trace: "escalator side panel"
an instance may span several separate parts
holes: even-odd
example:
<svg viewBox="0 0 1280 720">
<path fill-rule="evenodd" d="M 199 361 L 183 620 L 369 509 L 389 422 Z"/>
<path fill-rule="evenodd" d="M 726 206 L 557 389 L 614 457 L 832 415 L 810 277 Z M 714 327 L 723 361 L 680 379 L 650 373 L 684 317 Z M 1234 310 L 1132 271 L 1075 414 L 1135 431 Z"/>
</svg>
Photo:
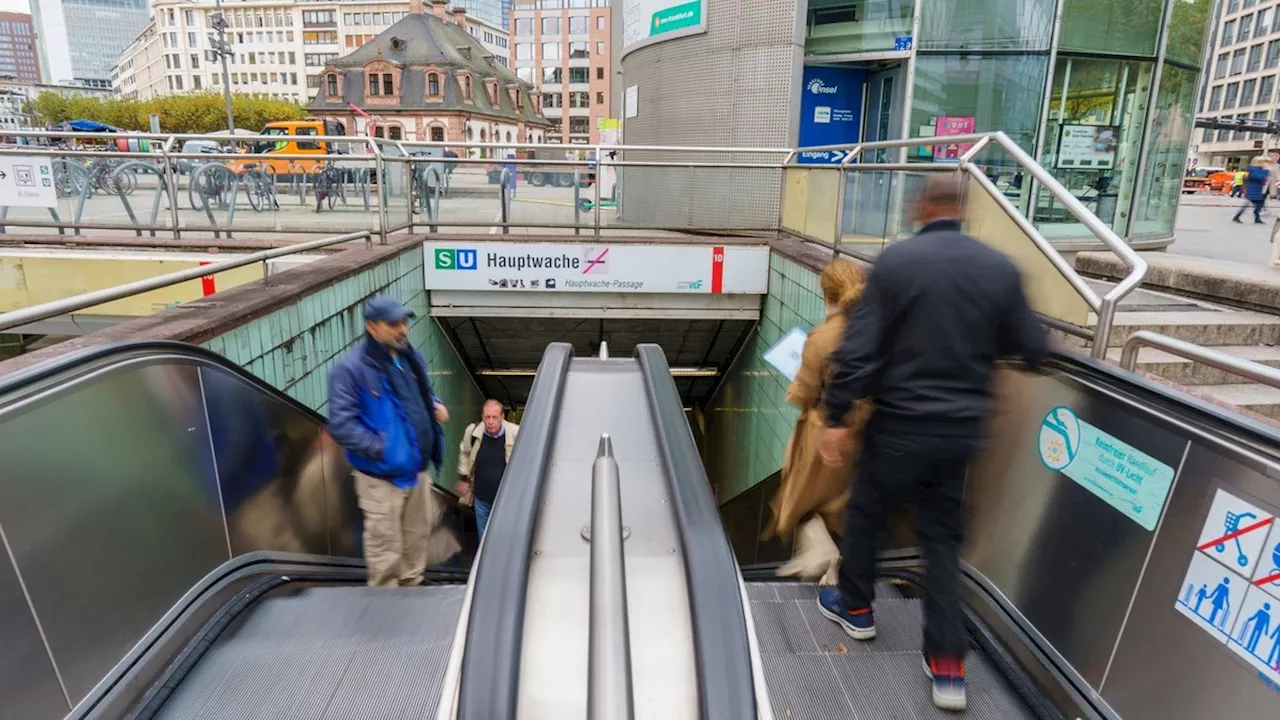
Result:
<svg viewBox="0 0 1280 720">
<path fill-rule="evenodd" d="M 1105 698 L 1125 718 L 1155 718 L 1276 717 L 1280 701 L 1280 671 L 1265 672 L 1259 668 L 1265 658 L 1280 663 L 1280 612 L 1280 584 L 1264 582 L 1245 595 L 1235 572 L 1223 569 L 1221 574 L 1235 583 L 1229 600 L 1240 607 L 1231 650 L 1221 635 L 1212 635 L 1173 607 L 1180 594 L 1211 503 L 1219 488 L 1271 511 L 1280 510 L 1280 467 L 1195 443 L 1188 454 L 1111 667 L 1102 691 Z M 1259 640 L 1255 650 L 1258 665 L 1249 665 L 1234 652 L 1243 650 L 1237 641 L 1246 639 L 1240 623 L 1259 611 L 1259 602 L 1271 604 L 1271 618 Z M 1272 531 L 1259 556 L 1263 574 L 1280 567 L 1280 530 Z M 1184 692 L 1168 692 L 1168 688 L 1185 688 Z"/>
<path fill-rule="evenodd" d="M 0 457 L 4 457 L 4 482 L 0 482 L 0 522 L 72 704 L 77 703 L 193 584 L 230 557 L 195 365 L 143 360 L 48 390 L 45 394 L 0 407 Z"/>
<path fill-rule="evenodd" d="M 973 463 L 966 487 L 966 542 L 961 558 L 998 589 L 1092 688 L 1100 687 L 1155 534 L 1103 501 L 1082 483 L 1049 468 L 1039 457 L 1041 422 L 1050 410 L 1065 406 L 1083 421 L 1176 471 L 1188 446 L 1187 438 L 1150 413 L 1138 412 L 1126 403 L 1065 375 L 1047 377 L 1006 371 L 999 380 L 1004 391 L 988 447 Z M 1082 450 L 1081 467 L 1087 467 L 1092 447 Z"/>
<path fill-rule="evenodd" d="M 335 443 L 322 441 L 325 426 L 264 394 L 244 380 L 218 368 L 201 368 L 200 373 L 221 496 L 232 556 L 263 550 L 322 555 L 349 555 L 353 527 L 358 527 L 358 513 L 327 493 L 330 486 L 350 485 L 341 463 L 327 463 L 328 456 L 342 457 Z M 348 541 L 336 543 L 343 552 L 331 552 L 330 529 Z M 331 479 L 326 473 L 327 469 L 336 473 Z"/>
<path fill-rule="evenodd" d="M 0 718 L 45 718 L 62 717 L 69 709 L 50 657 L 47 652 L 15 571 L 0 544 L 0 630 L 0 698 Z"/>
<path fill-rule="evenodd" d="M 856 642 L 817 611 L 817 589 L 814 585 L 787 583 L 748 583 L 747 588 L 775 718 L 802 720 L 861 720 L 867 718 L 895 718 L 929 720 L 956 717 L 932 705 L 929 680 L 923 670 L 920 652 L 922 625 L 921 602 L 881 592 L 876 607 L 877 638 L 869 642 Z M 964 717 L 976 720 L 1035 720 L 1011 688 L 984 656 L 971 654 L 967 662 L 969 709 Z"/>
</svg>

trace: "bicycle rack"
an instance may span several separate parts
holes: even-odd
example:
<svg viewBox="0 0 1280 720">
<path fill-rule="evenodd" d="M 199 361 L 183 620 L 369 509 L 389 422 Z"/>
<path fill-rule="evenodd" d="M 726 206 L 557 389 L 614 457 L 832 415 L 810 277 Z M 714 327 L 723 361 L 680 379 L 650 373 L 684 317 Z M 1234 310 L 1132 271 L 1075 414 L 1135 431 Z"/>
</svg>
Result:
<svg viewBox="0 0 1280 720">
<path fill-rule="evenodd" d="M 139 160 L 130 160 L 119 165 L 111 174 L 111 181 L 132 224 L 138 225 L 137 217 L 123 189 L 122 180 L 126 172 L 136 175 L 140 172 L 151 173 L 157 178 L 156 188 L 153 199 L 149 222 L 152 227 L 156 225 L 162 202 L 162 198 L 167 194 L 168 188 L 162 169 L 150 162 Z M 156 237 L 156 230 L 149 230 L 150 237 Z M 142 237 L 142 230 L 135 230 L 136 236 Z"/>
</svg>

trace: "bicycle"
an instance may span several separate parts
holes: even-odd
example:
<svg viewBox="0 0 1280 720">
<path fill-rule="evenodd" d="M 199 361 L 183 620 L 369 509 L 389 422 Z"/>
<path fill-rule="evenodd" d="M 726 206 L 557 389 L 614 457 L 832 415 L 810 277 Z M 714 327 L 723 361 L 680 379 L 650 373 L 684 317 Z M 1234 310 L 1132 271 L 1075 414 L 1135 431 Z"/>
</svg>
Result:
<svg viewBox="0 0 1280 720">
<path fill-rule="evenodd" d="M 327 200 L 328 209 L 333 209 L 337 199 L 344 194 L 344 185 L 342 181 L 342 172 L 337 166 L 331 163 L 322 163 L 314 173 L 313 184 L 316 200 L 316 212 L 319 213 Z"/>
<path fill-rule="evenodd" d="M 89 168 L 89 180 L 93 189 L 107 194 L 128 195 L 133 193 L 137 186 L 137 178 L 134 172 L 118 173 L 114 172 L 122 163 L 114 159 L 93 160 Z"/>
<path fill-rule="evenodd" d="M 225 210 L 233 199 L 229 197 L 233 174 L 226 166 L 216 162 L 203 164 L 192 172 L 192 178 L 188 188 L 188 198 L 192 209 L 198 211 L 207 211 L 212 200 L 218 210 Z"/>
<path fill-rule="evenodd" d="M 246 164 L 240 174 L 242 178 L 247 197 L 253 210 L 261 213 L 270 204 L 272 209 L 278 210 L 279 206 L 276 197 L 274 179 L 257 164 Z"/>
</svg>

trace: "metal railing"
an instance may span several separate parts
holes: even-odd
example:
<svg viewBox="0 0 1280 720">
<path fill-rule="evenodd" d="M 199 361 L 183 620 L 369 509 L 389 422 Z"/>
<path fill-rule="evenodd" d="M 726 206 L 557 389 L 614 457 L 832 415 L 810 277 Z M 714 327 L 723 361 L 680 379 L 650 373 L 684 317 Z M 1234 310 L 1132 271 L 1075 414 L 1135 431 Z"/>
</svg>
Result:
<svg viewBox="0 0 1280 720">
<path fill-rule="evenodd" d="M 245 165 L 287 160 L 294 169 L 329 162 L 366 163 L 364 181 L 378 185 L 371 202 L 367 186 L 365 207 L 376 212 L 376 233 L 383 244 L 390 233 L 425 227 L 434 232 L 442 228 L 509 231 L 513 228 L 570 230 L 600 238 L 607 228 L 600 180 L 607 168 L 619 173 L 629 168 L 754 171 L 821 170 L 839 172 L 834 246 L 839 253 L 845 220 L 845 197 L 850 173 L 889 172 L 962 172 L 972 177 L 1022 231 L 1098 317 L 1095 329 L 1075 328 L 1074 335 L 1092 336 L 1094 357 L 1104 357 L 1118 303 L 1140 284 L 1148 270 L 1145 261 L 1015 142 L 1000 132 L 799 148 L 776 148 L 619 145 L 567 146 L 556 144 L 393 141 L 353 136 L 286 137 L 277 135 L 113 134 L 23 131 L 23 136 L 104 141 L 148 139 L 161 142 L 157 152 L 110 152 L 38 147 L 0 148 L 0 155 L 52 156 L 67 162 L 81 158 L 123 159 L 134 168 L 158 163 L 151 219 L 142 223 L 123 193 L 118 194 L 131 223 L 83 222 L 84 197 L 80 198 L 73 223 L 64 221 L 51 209 L 52 220 L 6 217 L 7 208 L 0 209 L 0 233 L 6 225 L 66 229 L 122 229 L 142 233 L 172 232 L 175 238 L 182 232 L 269 232 L 330 233 L 344 229 L 328 216 L 318 223 L 300 223 L 296 204 L 292 216 L 274 201 L 275 182 L 267 189 L 259 177 L 246 182 L 258 194 L 272 194 L 272 227 L 258 227 L 249 222 L 235 228 L 237 183 L 216 190 L 233 194 L 222 221 L 215 217 L 206 197 L 196 219 L 180 217 L 178 162 L 228 162 L 242 170 Z M 999 149 L 1078 219 L 1083 226 L 1128 266 L 1128 276 L 1100 297 L 1018 208 L 997 188 L 975 159 L 983 150 Z M 536 166 L 573 178 L 570 207 L 548 222 L 513 217 L 511 187 L 515 174 Z M 465 220 L 453 210 L 457 185 L 448 179 L 455 169 L 483 168 L 497 175 L 498 187 L 491 191 L 499 205 Z M 236 144 L 284 140 L 362 150 L 358 153 L 174 153 L 179 141 L 202 140 Z M 943 142 L 972 145 L 955 163 L 909 162 L 862 162 L 867 152 L 932 146 Z M 590 159 L 496 157 L 520 150 L 545 152 L 585 151 L 594 154 Z M 796 163 L 798 154 L 819 151 L 843 151 L 841 162 L 829 166 Z M 583 168 L 596 174 L 589 211 L 580 186 Z M 746 228 L 716 227 L 719 232 L 781 232 L 780 216 L 765 227 Z M 625 223 L 625 229 L 683 231 L 697 228 Z M 898 212 L 904 201 L 899 182 L 886 212 Z M 733 156 L 778 156 L 778 162 L 735 162 Z M 393 224 L 389 210 L 403 197 L 405 218 Z M 367 214 L 358 211 L 347 215 L 359 227 L 369 228 Z M 169 196 L 166 221 L 158 222 L 162 197 Z M 676 154 L 678 159 L 642 159 L 651 153 Z M 460 150 L 462 157 L 443 157 L 447 149 Z M 415 218 L 415 207 L 425 211 L 426 218 Z M 305 202 L 305 179 L 297 192 Z M 425 193 L 415 204 L 414 192 Z"/>
<path fill-rule="evenodd" d="M 837 202 L 835 245 L 837 250 L 843 233 L 847 179 L 849 172 L 965 172 L 989 195 L 1081 297 L 1098 318 L 1092 334 L 1091 354 L 1096 358 L 1105 358 L 1118 303 L 1142 283 L 1148 271 L 1147 262 L 1093 213 L 1049 172 L 1002 131 L 961 135 L 799 148 L 787 156 L 786 163 L 790 168 L 823 169 L 821 165 L 794 163 L 796 156 L 802 153 L 841 151 L 846 153 L 844 159 L 830 168 L 840 173 Z M 993 144 L 1009 156 L 1101 242 L 1124 262 L 1130 272 L 1101 298 L 1087 282 L 1038 230 L 1033 222 L 1000 191 L 975 160 L 979 154 Z M 867 151 L 929 146 L 944 144 L 973 144 L 955 163 L 855 163 Z"/>
<path fill-rule="evenodd" d="M 32 306 L 18 310 L 0 314 L 0 331 L 6 330 L 140 294 L 256 263 L 263 263 L 264 283 L 270 284 L 266 262 L 272 259 L 319 249 L 363 239 L 367 249 L 372 249 L 372 232 L 362 231 L 255 252 L 233 259 L 141 280 Z"/>
<path fill-rule="evenodd" d="M 619 468 L 613 453 L 612 440 L 608 434 L 602 434 L 592 472 L 590 543 L 589 649 L 588 719 L 631 720 L 634 707 L 631 673 L 625 569 L 623 546 L 625 534 L 622 517 Z"/>
<path fill-rule="evenodd" d="M 1193 361 L 1257 383 L 1280 389 L 1280 370 L 1240 357 L 1146 330 L 1134 332 L 1124 343 L 1119 364 L 1123 369 L 1135 372 L 1140 350 L 1144 347 L 1151 347 L 1185 359 Z"/>
</svg>

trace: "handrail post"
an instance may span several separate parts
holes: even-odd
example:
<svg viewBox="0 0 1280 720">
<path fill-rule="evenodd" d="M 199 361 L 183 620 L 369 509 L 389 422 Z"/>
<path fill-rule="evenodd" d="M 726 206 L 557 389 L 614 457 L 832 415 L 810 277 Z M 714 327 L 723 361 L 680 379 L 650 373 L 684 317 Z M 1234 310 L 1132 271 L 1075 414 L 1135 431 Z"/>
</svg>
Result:
<svg viewBox="0 0 1280 720">
<path fill-rule="evenodd" d="M 573 203 L 574 219 L 574 235 L 580 235 L 580 210 L 581 198 L 580 183 L 581 175 L 580 168 L 574 166 L 573 171 L 574 197 Z"/>
<path fill-rule="evenodd" d="M 1091 356 L 1096 359 L 1105 360 L 1113 327 L 1118 301 L 1109 294 L 1101 299 L 1097 315 L 1097 322 L 1091 352 Z"/>
<path fill-rule="evenodd" d="M 1170 337 L 1148 330 L 1139 330 L 1129 337 L 1124 344 L 1120 361 L 1121 368 L 1134 373 L 1140 349 L 1144 347 L 1152 347 L 1167 353 L 1215 368 L 1253 382 L 1280 389 L 1280 370 L 1263 364 L 1189 342 Z"/>
<path fill-rule="evenodd" d="M 633 690 L 631 680 L 629 637 L 623 543 L 623 534 L 619 469 L 614 455 L 610 435 L 602 434 L 597 456 L 593 466 L 591 516 L 589 644 L 588 720 L 630 720 L 633 716 Z"/>
<path fill-rule="evenodd" d="M 379 243 L 385 245 L 388 241 L 387 227 L 389 223 L 388 209 L 387 205 L 390 194 L 388 183 L 389 179 L 385 171 L 385 165 L 381 150 L 374 138 L 367 138 L 371 151 L 374 156 L 374 170 L 378 183 L 378 227 Z"/>
<path fill-rule="evenodd" d="M 598 240 L 601 235 L 601 184 L 603 159 L 602 146 L 598 145 L 594 148 L 595 158 L 595 164 L 593 184 L 594 196 L 594 237 Z"/>
<path fill-rule="evenodd" d="M 171 137 L 164 142 L 161 149 L 163 168 L 163 175 L 170 207 L 170 214 L 173 225 L 173 239 L 180 239 L 178 200 L 179 196 L 178 185 L 179 177 L 174 168 L 169 156 L 175 138 Z"/>
</svg>

